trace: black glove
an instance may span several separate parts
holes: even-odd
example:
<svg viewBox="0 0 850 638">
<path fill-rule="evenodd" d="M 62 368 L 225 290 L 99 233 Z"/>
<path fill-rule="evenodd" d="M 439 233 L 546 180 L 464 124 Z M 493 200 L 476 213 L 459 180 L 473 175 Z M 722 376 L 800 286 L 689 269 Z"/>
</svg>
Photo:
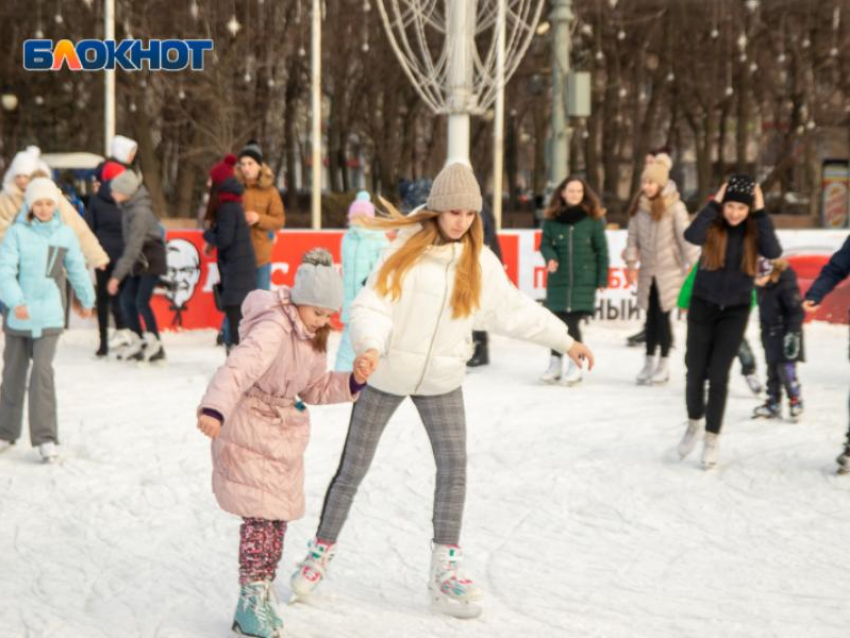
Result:
<svg viewBox="0 0 850 638">
<path fill-rule="evenodd" d="M 784 354 L 787 359 L 792 360 L 796 360 L 800 353 L 801 336 L 800 333 L 789 333 L 785 335 L 783 343 L 784 347 Z"/>
</svg>

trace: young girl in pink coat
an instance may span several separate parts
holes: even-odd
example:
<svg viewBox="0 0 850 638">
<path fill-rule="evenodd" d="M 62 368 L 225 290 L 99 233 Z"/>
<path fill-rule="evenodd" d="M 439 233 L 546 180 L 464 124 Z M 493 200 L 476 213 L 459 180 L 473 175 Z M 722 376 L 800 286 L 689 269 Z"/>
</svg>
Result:
<svg viewBox="0 0 850 638">
<path fill-rule="evenodd" d="M 233 625 L 235 634 L 271 638 L 281 637 L 283 624 L 273 604 L 272 585 L 281 555 L 286 524 L 304 514 L 303 455 L 309 439 L 310 419 L 306 404 L 325 404 L 355 401 L 372 368 L 361 359 L 355 360 L 354 373 L 327 372 L 326 351 L 330 317 L 343 305 L 342 282 L 327 251 L 319 249 L 308 253 L 298 270 L 293 288 L 251 292 L 244 302 L 239 345 L 233 349 L 224 365 L 217 370 L 198 409 L 198 428 L 213 439 L 213 492 L 223 510 L 244 518 L 240 530 L 240 596 Z"/>
</svg>

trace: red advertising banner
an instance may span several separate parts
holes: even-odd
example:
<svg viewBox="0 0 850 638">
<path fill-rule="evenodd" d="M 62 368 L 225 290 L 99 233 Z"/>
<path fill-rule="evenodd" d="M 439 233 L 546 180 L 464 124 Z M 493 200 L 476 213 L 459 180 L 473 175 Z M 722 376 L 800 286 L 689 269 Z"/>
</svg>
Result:
<svg viewBox="0 0 850 638">
<path fill-rule="evenodd" d="M 211 287 L 219 280 L 214 255 L 203 254 L 204 243 L 199 230 L 175 231 L 167 233 L 168 273 L 166 279 L 173 283 L 170 290 L 160 289 L 152 304 L 162 329 L 178 329 L 217 328 L 221 323 L 223 315 L 215 309 Z M 545 297 L 546 270 L 539 252 L 540 231 L 506 231 L 499 236 L 507 276 L 525 293 L 536 299 Z M 291 231 L 279 232 L 272 254 L 272 286 L 293 285 L 295 273 L 304 253 L 316 247 L 324 247 L 330 251 L 339 267 L 341 243 L 344 231 Z M 846 231 L 780 231 L 780 240 L 788 258 L 798 275 L 803 293 L 807 290 L 832 252 L 842 244 Z M 609 288 L 598 296 L 597 319 L 610 320 L 636 320 L 640 318 L 634 291 L 626 282 L 622 254 L 626 241 L 626 231 L 607 231 L 610 262 Z M 844 323 L 848 321 L 847 309 L 850 305 L 850 282 L 846 282 L 826 299 L 816 318 L 821 320 Z"/>
</svg>

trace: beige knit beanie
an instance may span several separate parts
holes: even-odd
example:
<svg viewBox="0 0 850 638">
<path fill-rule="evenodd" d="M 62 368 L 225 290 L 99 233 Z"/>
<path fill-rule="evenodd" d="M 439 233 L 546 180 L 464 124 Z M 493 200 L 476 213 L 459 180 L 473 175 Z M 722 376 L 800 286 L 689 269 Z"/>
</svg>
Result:
<svg viewBox="0 0 850 638">
<path fill-rule="evenodd" d="M 434 212 L 444 212 L 454 210 L 473 210 L 477 212 L 481 211 L 483 203 L 479 185 L 470 167 L 460 163 L 454 163 L 443 168 L 434 180 L 425 208 Z"/>
<path fill-rule="evenodd" d="M 668 183 L 670 170 L 672 166 L 672 159 L 665 153 L 661 153 L 653 157 L 647 159 L 647 165 L 642 174 L 642 178 L 657 184 L 662 190 Z"/>
</svg>

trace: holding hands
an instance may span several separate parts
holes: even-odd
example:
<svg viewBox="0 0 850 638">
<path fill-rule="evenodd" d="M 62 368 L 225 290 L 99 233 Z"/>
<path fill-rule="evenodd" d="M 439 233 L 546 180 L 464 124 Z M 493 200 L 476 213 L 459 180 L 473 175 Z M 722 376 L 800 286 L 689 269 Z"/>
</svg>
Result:
<svg viewBox="0 0 850 638">
<path fill-rule="evenodd" d="M 358 384 L 363 384 L 374 372 L 377 367 L 380 356 L 376 349 L 371 349 L 356 357 L 353 367 L 353 372 L 355 380 Z"/>
</svg>

